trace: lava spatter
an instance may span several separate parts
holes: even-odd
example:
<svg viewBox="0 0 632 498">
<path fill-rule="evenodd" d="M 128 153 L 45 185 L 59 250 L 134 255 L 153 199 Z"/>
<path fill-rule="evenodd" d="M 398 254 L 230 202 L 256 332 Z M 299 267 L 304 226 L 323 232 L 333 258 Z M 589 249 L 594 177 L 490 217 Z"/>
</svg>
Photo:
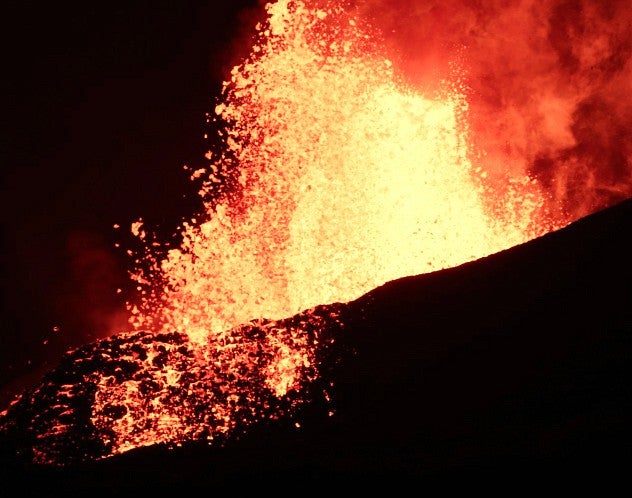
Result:
<svg viewBox="0 0 632 498">
<path fill-rule="evenodd" d="M 120 334 L 68 352 L 57 367 L 46 375 L 36 388 L 23 393 L 2 415 L 0 434 L 13 444 L 16 455 L 35 464 L 65 466 L 107 458 L 143 447 L 161 445 L 172 447 L 192 442 L 207 442 L 216 446 L 221 446 L 239 437 L 254 424 L 281 422 L 300 424 L 300 406 L 308 402 L 320 397 L 325 411 L 334 410 L 327 398 L 326 386 L 320 386 L 320 369 L 334 343 L 340 325 L 337 305 L 312 309 L 282 322 L 258 321 L 241 325 L 223 336 L 221 345 L 211 341 L 204 346 L 190 341 L 186 334 L 137 332 Z"/>
<path fill-rule="evenodd" d="M 102 458 L 150 445 L 205 440 L 220 444 L 255 423 L 292 416 L 297 406 L 309 400 L 310 386 L 320 378 L 321 358 L 339 330 L 335 312 L 318 313 L 318 306 L 353 300 L 390 280 L 449 267 L 522 243 L 553 228 L 543 211 L 543 196 L 536 181 L 525 176 L 508 176 L 502 189 L 486 185 L 486 172 L 472 162 L 467 118 L 468 106 L 461 74 L 421 91 L 403 84 L 381 46 L 379 33 L 336 3 L 280 0 L 267 5 L 268 20 L 260 26 L 249 57 L 233 69 L 213 110 L 213 122 L 224 149 L 210 151 L 208 169 L 194 172 L 206 210 L 182 225 L 179 244 L 161 243 L 139 219 L 131 228 L 145 248 L 132 256 L 135 266 L 132 276 L 140 291 L 139 300 L 128 302 L 133 333 L 119 335 L 71 353 L 43 384 L 17 401 L 20 412 L 34 418 L 21 450 L 40 463 L 68 462 Z M 19 423 L 8 417 L 5 428 Z M 300 318 L 277 322 L 288 315 Z"/>
<path fill-rule="evenodd" d="M 471 163 L 468 146 L 467 105 L 460 74 L 455 73 L 455 82 L 437 82 L 437 87 L 422 93 L 401 83 L 381 46 L 379 33 L 341 7 L 339 2 L 280 1 L 266 5 L 268 21 L 260 26 L 249 57 L 233 69 L 212 114 L 225 150 L 211 151 L 211 162 L 200 192 L 208 209 L 183 227 L 182 244 L 160 259 L 148 252 L 147 265 L 134 275 L 143 287 L 143 296 L 131 320 L 136 329 L 184 330 L 195 342 L 256 318 L 282 318 L 322 303 L 349 301 L 388 281 L 403 276 L 436 270 L 472 260 L 525 241 L 550 229 L 540 218 L 543 198 L 536 182 L 526 177 L 508 177 L 503 191 L 485 189 L 485 173 Z"/>
</svg>

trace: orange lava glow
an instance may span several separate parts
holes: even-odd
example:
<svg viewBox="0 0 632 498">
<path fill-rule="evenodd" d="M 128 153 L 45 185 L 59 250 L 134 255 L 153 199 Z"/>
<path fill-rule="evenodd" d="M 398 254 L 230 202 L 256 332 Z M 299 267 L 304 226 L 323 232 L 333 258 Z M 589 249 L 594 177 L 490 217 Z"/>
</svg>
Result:
<svg viewBox="0 0 632 498">
<path fill-rule="evenodd" d="M 309 2 L 281 0 L 267 5 L 267 21 L 257 27 L 258 35 L 248 58 L 233 68 L 208 122 L 216 126 L 223 149 L 209 151 L 209 168 L 192 172 L 190 177 L 198 182 L 206 210 L 182 226 L 180 245 L 157 258 L 156 246 L 170 247 L 153 239 L 141 220 L 131 226 L 134 234 L 147 245 L 144 253 L 135 255 L 137 267 L 132 276 L 141 292 L 140 301 L 128 304 L 134 329 L 186 333 L 204 356 L 223 372 L 237 372 L 263 354 L 270 359 L 264 370 L 264 386 L 279 398 L 301 386 L 318 344 L 309 342 L 300 328 L 268 331 L 254 355 L 240 333 L 240 324 L 287 317 L 321 304 L 349 301 L 390 280 L 450 267 L 514 246 L 551 230 L 554 226 L 544 211 L 545 199 L 536 180 L 523 175 L 505 177 L 502 183 L 487 184 L 487 172 L 477 163 L 470 146 L 466 76 L 455 62 L 452 81 L 436 81 L 434 88 L 415 89 L 402 82 L 381 45 L 379 33 L 332 1 L 318 8 Z M 173 430 L 187 430 L 185 406 L 161 410 L 149 408 L 134 382 L 115 385 L 104 377 L 99 385 L 93 418 L 95 425 L 107 425 L 98 408 L 117 402 L 126 406 L 126 414 L 108 428 L 118 435 L 117 452 L 152 442 L 173 439 Z M 226 397 L 206 423 L 211 435 L 231 430 L 239 404 L 249 403 L 229 381 Z M 167 366 L 155 373 L 156 381 L 167 390 L 179 378 L 171 377 Z M 153 428 L 149 435 L 138 428 L 142 420 Z"/>
<path fill-rule="evenodd" d="M 89 375 L 85 382 L 93 385 L 95 391 L 90 420 L 96 431 L 102 434 L 101 443 L 106 448 L 105 457 L 149 445 L 162 444 L 179 444 L 189 441 L 205 441 L 221 445 L 228 437 L 260 420 L 273 420 L 289 415 L 304 400 L 299 396 L 285 396 L 290 392 L 297 393 L 318 375 L 317 345 L 321 350 L 333 341 L 320 336 L 319 332 L 325 325 L 324 319 L 308 312 L 296 318 L 295 323 L 280 327 L 273 322 L 257 322 L 236 327 L 219 342 L 211 341 L 206 347 L 187 341 L 162 341 L 144 337 L 119 345 L 113 349 L 102 347 L 100 354 L 115 356 L 119 365 L 125 365 L 129 372 L 123 372 L 121 368 Z M 42 451 L 41 463 L 51 462 L 51 457 Z M 62 425 L 53 430 L 66 430 Z"/>
<path fill-rule="evenodd" d="M 192 176 L 206 179 L 200 191 L 208 211 L 183 226 L 181 246 L 158 262 L 148 249 L 149 265 L 134 275 L 143 288 L 143 304 L 132 308 L 134 327 L 184 331 L 198 343 L 241 323 L 260 318 L 283 318 L 322 303 L 352 300 L 389 280 L 454 266 L 529 240 L 551 228 L 542 217 L 542 195 L 535 181 L 525 177 L 507 178 L 504 192 L 486 190 L 484 170 L 472 163 L 468 148 L 467 103 L 458 83 L 442 81 L 432 93 L 422 93 L 399 82 L 388 58 L 381 53 L 377 35 L 339 7 L 315 8 L 303 2 L 281 1 L 266 6 L 269 15 L 247 60 L 233 69 L 213 113 L 226 149 L 210 152 L 211 162 L 207 171 L 196 171 Z M 220 189 L 230 175 L 237 187 Z M 146 237 L 139 222 L 132 227 L 137 236 Z M 455 68 L 455 82 L 461 76 Z"/>
<path fill-rule="evenodd" d="M 326 350 L 338 339 L 334 335 L 344 327 L 337 303 L 349 302 L 390 280 L 452 267 L 518 245 L 564 225 L 567 221 L 548 212 L 551 204 L 537 180 L 501 163 L 502 154 L 475 146 L 474 131 L 482 127 L 480 118 L 471 126 L 467 74 L 455 53 L 449 78 L 425 78 L 422 90 L 397 71 L 380 33 L 362 17 L 342 8 L 342 1 L 280 0 L 266 5 L 267 20 L 259 26 L 249 56 L 233 69 L 207 120 L 217 133 L 207 167 L 189 173 L 198 186 L 204 210 L 182 225 L 177 241 L 160 241 L 140 219 L 130 229 L 144 248 L 139 252 L 128 251 L 136 266 L 131 275 L 140 295 L 127 304 L 133 331 L 85 348 L 69 358 L 56 399 L 37 438 L 33 458 L 42 463 L 60 462 L 71 451 L 65 438 L 90 404 L 90 437 L 95 437 L 94 454 L 76 456 L 78 460 L 116 455 L 141 446 L 208 440 L 216 444 L 256 421 L 280 419 L 314 393 L 330 404 L 329 386 L 319 384 Z M 54 382 L 48 381 L 23 402 L 27 407 L 51 399 Z M 335 407 L 327 406 L 327 414 L 335 415 Z"/>
</svg>

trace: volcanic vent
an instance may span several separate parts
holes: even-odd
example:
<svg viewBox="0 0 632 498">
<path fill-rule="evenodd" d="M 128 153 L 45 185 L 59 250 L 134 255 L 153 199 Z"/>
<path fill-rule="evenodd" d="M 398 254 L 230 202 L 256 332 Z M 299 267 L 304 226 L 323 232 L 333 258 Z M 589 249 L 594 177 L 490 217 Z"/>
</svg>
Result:
<svg viewBox="0 0 632 498">
<path fill-rule="evenodd" d="M 555 225 L 544 210 L 545 196 L 535 180 L 524 174 L 506 175 L 504 186 L 490 193 L 484 170 L 471 162 L 467 121 L 467 101 L 456 60 L 452 81 L 441 81 L 424 93 L 406 85 L 395 72 L 375 29 L 336 3 L 320 8 L 301 2 L 282 1 L 267 5 L 268 23 L 258 26 L 258 36 L 248 59 L 234 69 L 210 118 L 224 147 L 209 151 L 209 168 L 190 172 L 198 180 L 207 211 L 184 225 L 180 247 L 167 250 L 165 259 L 155 258 L 157 241 L 139 221 L 133 231 L 147 242 L 147 254 L 139 254 L 136 278 L 143 290 L 140 305 L 131 308 L 135 329 L 185 330 L 191 338 L 207 336 L 259 317 L 279 319 L 323 303 L 348 301 L 393 278 L 449 267 L 521 243 L 550 230 Z"/>
<path fill-rule="evenodd" d="M 73 351 L 33 389 L 24 393 L 2 418 L 2 437 L 7 483 L 18 478 L 25 490 L 41 484 L 49 491 L 109 489 L 119 491 L 180 490 L 225 492 L 283 486 L 293 494 L 301 485 L 324 492 L 329 489 L 404 491 L 423 480 L 425 488 L 442 493 L 482 490 L 501 495 L 518 481 L 524 493 L 533 494 L 545 481 L 549 489 L 576 494 L 618 489 L 627 482 L 631 407 L 630 372 L 632 301 L 629 228 L 632 221 L 632 201 L 628 201 L 525 244 L 455 268 L 392 281 L 349 303 L 321 306 L 288 319 L 239 326 L 231 331 L 232 353 L 194 343 L 183 333 L 125 333 Z M 290 336 L 298 332 L 300 349 L 313 350 L 299 372 L 305 380 L 282 396 L 268 385 L 269 367 L 280 360 L 261 347 L 275 339 L 297 346 Z M 234 362 L 241 357 L 251 363 Z"/>
<path fill-rule="evenodd" d="M 468 39 L 453 45 L 445 71 L 415 81 L 414 74 L 403 71 L 406 61 L 374 20 L 379 3 L 279 1 L 266 5 L 267 19 L 260 24 L 249 56 L 232 70 L 208 119 L 214 134 L 206 168 L 188 171 L 198 187 L 205 210 L 182 226 L 176 242 L 159 240 L 140 220 L 131 227 L 144 249 L 132 255 L 139 294 L 128 302 L 132 330 L 70 352 L 39 386 L 23 394 L 3 416 L 3 432 L 22 459 L 40 464 L 66 465 L 105 459 L 149 445 L 173 446 L 202 441 L 218 448 L 238 440 L 255 428 L 284 425 L 298 431 L 311 419 L 335 419 L 347 402 L 334 394 L 340 384 L 353 385 L 343 364 L 373 359 L 369 367 L 381 371 L 380 361 L 367 344 L 385 337 L 368 324 L 385 319 L 371 315 L 372 290 L 400 278 L 458 266 L 540 237 L 595 209 L 598 204 L 568 209 L 569 191 L 546 175 L 534 175 L 545 159 L 524 145 L 520 154 L 502 147 L 485 150 L 498 139 L 481 131 L 481 114 L 488 103 L 476 90 L 479 75 L 468 64 Z M 387 367 L 383 384 L 374 380 L 378 388 L 391 383 Z M 386 355 L 386 367 L 396 360 Z"/>
</svg>

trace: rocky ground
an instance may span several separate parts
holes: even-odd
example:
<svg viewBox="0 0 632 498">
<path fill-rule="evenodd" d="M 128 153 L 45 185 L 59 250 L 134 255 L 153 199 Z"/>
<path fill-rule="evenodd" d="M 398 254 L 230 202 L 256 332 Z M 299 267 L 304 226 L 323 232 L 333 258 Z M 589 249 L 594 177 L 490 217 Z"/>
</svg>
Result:
<svg viewBox="0 0 632 498">
<path fill-rule="evenodd" d="M 256 490 L 289 495 L 342 491 L 430 494 L 617 494 L 626 481 L 632 450 L 632 361 L 632 243 L 628 240 L 632 222 L 632 200 L 584 218 L 555 233 L 457 268 L 392 281 L 349 303 L 326 305 L 283 321 L 243 325 L 240 344 L 250 347 L 272 330 L 301 330 L 317 348 L 301 388 L 280 398 L 267 389 L 260 373 L 270 359 L 242 372 L 239 382 L 227 378 L 243 393 L 251 393 L 252 404 L 226 436 L 209 439 L 209 429 L 218 418 L 212 407 L 221 402 L 222 383 L 193 352 L 186 335 L 141 333 L 115 336 L 72 352 L 33 389 L 24 393 L 2 418 L 3 479 L 26 488 L 43 487 L 50 491 L 106 491 L 111 495 L 140 491 L 204 491 L 210 494 Z M 111 399 L 95 412 L 95 400 L 105 377 L 113 388 L 134 380 L 145 400 L 162 399 L 171 407 L 191 406 L 191 419 L 170 438 L 155 417 L 132 428 L 137 436 L 152 430 L 163 438 L 156 444 L 145 444 L 112 454 L 114 436 L 107 432 L 126 416 L 125 410 Z M 176 383 L 164 375 L 165 362 L 176 366 L 180 374 Z"/>
</svg>

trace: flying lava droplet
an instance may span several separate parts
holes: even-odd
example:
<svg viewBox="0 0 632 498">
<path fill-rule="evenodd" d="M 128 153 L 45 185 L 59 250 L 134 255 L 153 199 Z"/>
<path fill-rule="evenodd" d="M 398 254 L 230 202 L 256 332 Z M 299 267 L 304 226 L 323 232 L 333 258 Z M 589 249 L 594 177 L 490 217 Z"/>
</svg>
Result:
<svg viewBox="0 0 632 498">
<path fill-rule="evenodd" d="M 308 2 L 282 0 L 267 5 L 268 23 L 258 26 L 259 34 L 249 57 L 233 69 L 215 109 L 215 120 L 226 149 L 216 154 L 201 192 L 208 210 L 183 227 L 181 245 L 159 261 L 148 247 L 144 263 L 133 275 L 143 286 L 143 300 L 130 319 L 135 329 L 183 330 L 196 342 L 253 319 L 286 317 L 321 303 L 349 301 L 389 280 L 457 265 L 524 242 L 552 229 L 543 212 L 543 196 L 536 181 L 527 177 L 509 177 L 503 193 L 486 187 L 484 171 L 472 164 L 468 147 L 467 104 L 457 71 L 454 82 L 441 81 L 430 95 L 401 84 L 379 43 L 379 34 L 340 7 L 312 8 Z M 146 237 L 139 223 L 133 227 L 140 238 Z"/>
</svg>

